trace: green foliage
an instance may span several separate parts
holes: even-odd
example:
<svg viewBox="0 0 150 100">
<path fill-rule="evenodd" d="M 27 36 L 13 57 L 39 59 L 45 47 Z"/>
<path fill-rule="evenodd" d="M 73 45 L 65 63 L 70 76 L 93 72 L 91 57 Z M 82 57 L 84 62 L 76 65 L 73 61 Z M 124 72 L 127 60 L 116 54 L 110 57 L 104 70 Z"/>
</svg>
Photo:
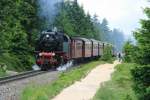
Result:
<svg viewBox="0 0 150 100">
<path fill-rule="evenodd" d="M 0 77 L 2 77 L 6 75 L 6 71 L 7 67 L 5 64 L 1 63 L 0 64 Z"/>
<path fill-rule="evenodd" d="M 101 59 L 105 61 L 109 61 L 112 60 L 112 46 L 106 45 L 104 49 L 104 53 L 103 51 L 104 54 L 103 54 Z"/>
<path fill-rule="evenodd" d="M 133 85 L 135 92 L 136 92 L 139 99 L 140 100 L 149 100 L 150 98 L 150 80 L 149 81 L 150 73 L 150 41 L 150 12 L 150 8 L 145 8 L 145 10 L 144 11 L 148 18 L 144 20 L 144 19 L 140 21 L 141 25 L 141 28 L 135 31 L 134 34 L 135 38 L 137 41 L 137 42 L 136 46 L 132 45 L 130 44 L 132 43 L 127 42 L 124 48 L 125 54 L 125 61 L 130 62 L 134 62 L 142 65 L 139 65 L 141 66 L 134 68 L 132 72 L 133 78 L 135 84 Z"/>
<path fill-rule="evenodd" d="M 95 61 L 87 64 L 85 64 L 80 66 L 66 72 L 60 74 L 59 78 L 51 84 L 50 84 L 43 86 L 30 86 L 23 91 L 22 100 L 47 100 L 52 98 L 62 91 L 65 88 L 77 81 L 78 81 L 87 75 L 93 68 L 102 63 L 104 63 L 99 61 Z"/>
<path fill-rule="evenodd" d="M 0 39 L 0 62 L 5 63 L 8 67 L 10 69 L 22 70 L 31 69 L 31 65 L 33 64 L 33 60 L 30 60 L 33 58 L 31 54 L 33 51 L 34 47 L 35 39 L 37 35 L 38 23 L 37 11 L 36 0 L 14 0 L 16 1 L 8 0 L 1 0 L 0 5 L 0 10 L 1 8 L 0 15 L 0 32 L 1 36 Z M 36 36 L 35 34 L 36 32 Z"/>
<path fill-rule="evenodd" d="M 55 21 L 55 25 L 59 28 L 58 29 L 62 30 L 66 33 L 71 36 L 75 35 L 73 25 L 69 19 L 69 18 L 66 11 L 64 10 L 62 10 L 57 17 Z"/>
<path fill-rule="evenodd" d="M 136 97 L 134 90 L 132 88 L 133 83 L 132 78 L 131 72 L 129 72 L 137 66 L 136 64 L 129 63 L 131 64 L 127 63 L 124 63 L 116 66 L 116 70 L 113 74 L 112 76 L 112 80 L 107 82 L 106 81 L 104 85 L 102 85 L 102 86 L 97 92 L 93 100 L 139 100 Z"/>
<path fill-rule="evenodd" d="M 135 91 L 136 92 L 139 99 L 140 100 L 149 100 L 150 98 L 150 77 L 149 79 L 150 75 L 150 65 L 146 65 L 137 67 L 134 69 L 132 71 L 133 78 L 135 83 L 134 87 Z"/>
<path fill-rule="evenodd" d="M 0 62 L 5 64 L 6 66 L 7 64 L 7 70 L 19 71 L 30 70 L 31 69 L 31 65 L 34 63 L 34 59 L 33 56 L 28 54 L 24 55 L 23 54 L 21 55 L 7 53 L 3 53 L 0 58 Z M 24 66 L 25 65 L 27 66 Z"/>
<path fill-rule="evenodd" d="M 70 36 L 80 36 L 88 38 L 95 38 L 100 39 L 96 37 L 99 35 L 98 34 L 96 30 L 96 26 L 95 28 L 93 21 L 92 23 L 92 19 L 90 15 L 85 13 L 85 10 L 84 12 L 83 7 L 79 6 L 79 4 L 77 2 L 73 1 L 69 1 L 62 3 L 62 7 L 57 8 L 60 9 L 60 13 L 56 16 L 54 23 L 54 25 L 58 27 L 58 28 L 66 33 Z"/>
<path fill-rule="evenodd" d="M 149 14 L 150 12 L 150 8 L 147 8 L 144 10 L 146 15 L 147 15 L 148 19 L 142 20 L 141 20 L 140 24 L 141 22 L 141 28 L 135 31 L 134 34 L 135 38 L 137 41 L 137 42 L 136 46 L 134 46 L 128 43 L 126 44 L 124 49 L 126 53 L 127 50 L 126 56 L 126 60 L 133 62 L 131 61 L 135 60 L 133 61 L 140 64 L 149 64 L 150 62 L 150 38 L 149 40 L 150 36 L 150 27 L 149 29 L 150 25 L 150 18 Z M 132 59 L 128 56 L 132 56 L 134 59 Z"/>
<path fill-rule="evenodd" d="M 135 52 L 139 49 L 136 45 L 135 47 L 133 44 L 132 45 L 130 41 L 127 41 L 125 45 L 124 46 L 123 51 L 125 54 L 124 61 L 127 62 L 135 62 L 136 64 L 136 60 L 137 61 L 139 57 L 139 53 L 137 52 Z"/>
</svg>

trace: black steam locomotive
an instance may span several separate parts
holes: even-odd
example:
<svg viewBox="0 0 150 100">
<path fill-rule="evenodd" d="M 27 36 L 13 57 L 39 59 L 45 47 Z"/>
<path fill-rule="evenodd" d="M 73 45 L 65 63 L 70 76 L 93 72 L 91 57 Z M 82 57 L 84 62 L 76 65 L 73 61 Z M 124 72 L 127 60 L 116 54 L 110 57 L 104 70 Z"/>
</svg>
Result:
<svg viewBox="0 0 150 100">
<path fill-rule="evenodd" d="M 61 62 L 62 64 L 62 57 L 64 53 L 62 51 L 64 39 L 63 40 L 64 34 L 60 32 L 56 32 L 52 31 L 48 30 L 50 31 L 43 31 L 40 36 L 40 37 L 37 42 L 36 44 L 37 44 L 35 49 L 36 49 L 37 54 L 36 55 L 36 64 L 43 70 L 48 70 L 48 69 L 53 67 L 54 69 L 55 67 L 60 65 Z"/>
</svg>

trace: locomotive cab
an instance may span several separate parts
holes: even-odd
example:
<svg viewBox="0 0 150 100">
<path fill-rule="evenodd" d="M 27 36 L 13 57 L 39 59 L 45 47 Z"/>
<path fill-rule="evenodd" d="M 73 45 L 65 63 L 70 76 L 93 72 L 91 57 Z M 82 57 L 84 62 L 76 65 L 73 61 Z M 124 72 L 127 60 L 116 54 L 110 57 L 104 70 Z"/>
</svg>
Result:
<svg viewBox="0 0 150 100">
<path fill-rule="evenodd" d="M 70 46 L 71 40 L 69 36 L 68 35 L 64 35 L 63 38 L 63 51 L 66 55 L 67 59 L 71 59 L 69 58 L 70 56 Z"/>
</svg>

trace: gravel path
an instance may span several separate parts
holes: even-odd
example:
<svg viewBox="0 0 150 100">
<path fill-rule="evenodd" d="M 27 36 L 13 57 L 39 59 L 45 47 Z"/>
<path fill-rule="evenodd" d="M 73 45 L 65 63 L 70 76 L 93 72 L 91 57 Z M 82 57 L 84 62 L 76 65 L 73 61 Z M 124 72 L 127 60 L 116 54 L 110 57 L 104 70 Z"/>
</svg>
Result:
<svg viewBox="0 0 150 100">
<path fill-rule="evenodd" d="M 100 65 L 98 66 L 94 69 L 83 79 L 79 82 L 74 83 L 74 84 L 67 88 L 63 90 L 60 94 L 56 96 L 53 100 L 91 100 L 103 82 L 107 81 L 111 79 L 111 75 L 114 71 L 114 67 L 118 64 L 120 63 L 116 61 L 115 60 L 114 64 L 108 64 Z"/>
<path fill-rule="evenodd" d="M 22 92 L 23 89 L 27 86 L 32 85 L 30 84 L 35 84 L 40 85 L 40 84 L 44 85 L 42 84 L 47 84 L 57 79 L 58 75 L 58 72 L 54 71 L 52 72 L 51 72 L 43 74 L 28 78 L 17 81 L 16 81 L 9 83 L 1 85 L 0 86 L 0 100 L 20 100 L 20 96 Z"/>
</svg>

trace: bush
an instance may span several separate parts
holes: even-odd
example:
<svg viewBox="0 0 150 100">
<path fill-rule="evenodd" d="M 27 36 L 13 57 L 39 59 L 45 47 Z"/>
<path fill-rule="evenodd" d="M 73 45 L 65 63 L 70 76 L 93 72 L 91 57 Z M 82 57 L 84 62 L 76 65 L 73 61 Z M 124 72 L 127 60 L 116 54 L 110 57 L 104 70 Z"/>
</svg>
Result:
<svg viewBox="0 0 150 100">
<path fill-rule="evenodd" d="M 34 57 L 33 56 L 29 54 L 23 55 L 21 55 L 17 54 L 19 55 L 16 54 L 4 53 L 0 55 L 0 63 L 2 63 L 6 65 L 8 70 L 18 71 L 22 71 L 29 70 L 33 67 L 31 67 L 34 62 Z"/>
<path fill-rule="evenodd" d="M 145 66 L 136 67 L 136 68 L 132 70 L 133 79 L 135 84 L 133 87 L 134 87 L 135 91 L 136 92 L 139 99 L 140 100 L 150 100 L 150 65 L 143 65 Z"/>
<path fill-rule="evenodd" d="M 135 63 L 139 61 L 139 54 L 141 53 L 137 52 L 139 49 L 138 47 L 134 45 L 129 41 L 124 45 L 123 53 L 124 51 L 125 55 L 123 59 L 125 61 L 123 62 Z"/>
<path fill-rule="evenodd" d="M 112 51 L 111 50 L 112 48 L 108 46 L 107 45 L 104 49 L 104 53 L 102 57 L 102 60 L 107 61 L 113 60 L 112 59 Z"/>
</svg>

